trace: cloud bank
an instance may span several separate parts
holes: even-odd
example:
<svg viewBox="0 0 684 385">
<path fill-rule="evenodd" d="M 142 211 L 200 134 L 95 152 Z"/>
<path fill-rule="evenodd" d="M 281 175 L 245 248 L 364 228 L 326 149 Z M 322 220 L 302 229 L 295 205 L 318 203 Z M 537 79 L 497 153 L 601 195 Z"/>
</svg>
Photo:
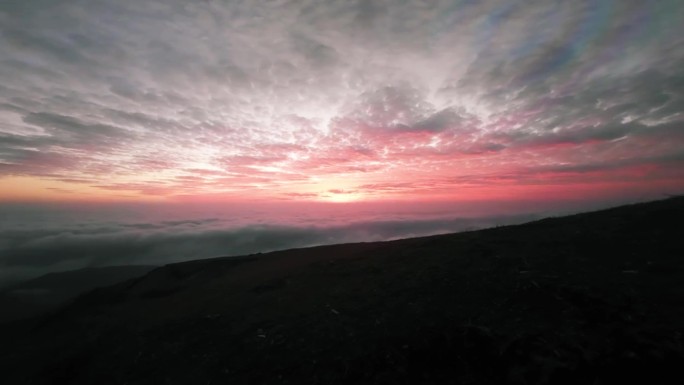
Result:
<svg viewBox="0 0 684 385">
<path fill-rule="evenodd" d="M 505 224 L 519 223 L 536 217 L 529 215 L 509 215 L 511 216 L 477 218 L 392 220 L 369 222 L 360 222 L 330 226 L 300 225 L 250 225 L 232 228 L 224 228 L 220 219 L 215 218 L 184 220 L 170 220 L 142 223 L 118 223 L 114 222 L 82 223 L 57 227 L 49 226 L 42 228 L 18 226 L 3 230 L 0 239 L 0 286 L 19 280 L 50 272 L 82 268 L 118 265 L 159 265 L 188 260 L 224 256 L 234 256 L 300 247 L 351 242 L 386 240 L 467 230 Z"/>
</svg>

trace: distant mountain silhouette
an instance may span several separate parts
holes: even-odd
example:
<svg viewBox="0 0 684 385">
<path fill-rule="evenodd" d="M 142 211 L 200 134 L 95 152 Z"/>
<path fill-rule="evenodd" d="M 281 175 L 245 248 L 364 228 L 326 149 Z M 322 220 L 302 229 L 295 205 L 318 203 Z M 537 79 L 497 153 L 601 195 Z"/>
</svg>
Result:
<svg viewBox="0 0 684 385">
<path fill-rule="evenodd" d="M 0 338 L 0 368 L 6 384 L 545 384 L 653 384 L 680 383 L 684 353 L 684 198 L 676 198 L 486 230 L 384 242 L 348 244 L 298 249 L 234 258 L 222 258 L 173 264 L 149 271 L 145 276 L 89 292 L 51 315 L 5 327 Z"/>
<path fill-rule="evenodd" d="M 14 321 L 45 313 L 72 300 L 79 295 L 99 287 L 110 285 L 143 275 L 155 268 L 157 266 L 135 265 L 129 266 L 117 266 L 93 268 L 87 268 L 65 272 L 51 273 L 23 282 L 11 286 L 0 291 L 0 322 Z"/>
</svg>

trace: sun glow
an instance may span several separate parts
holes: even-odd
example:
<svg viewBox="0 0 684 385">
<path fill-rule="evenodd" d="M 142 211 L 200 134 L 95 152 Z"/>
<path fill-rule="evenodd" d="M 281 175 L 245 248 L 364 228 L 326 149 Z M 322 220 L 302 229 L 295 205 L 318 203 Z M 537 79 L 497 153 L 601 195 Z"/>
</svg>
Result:
<svg viewBox="0 0 684 385">
<path fill-rule="evenodd" d="M 329 192 L 321 196 L 321 200 L 328 202 L 341 203 L 354 202 L 364 200 L 365 196 L 359 193 L 339 192 L 340 193 L 334 192 Z"/>
</svg>

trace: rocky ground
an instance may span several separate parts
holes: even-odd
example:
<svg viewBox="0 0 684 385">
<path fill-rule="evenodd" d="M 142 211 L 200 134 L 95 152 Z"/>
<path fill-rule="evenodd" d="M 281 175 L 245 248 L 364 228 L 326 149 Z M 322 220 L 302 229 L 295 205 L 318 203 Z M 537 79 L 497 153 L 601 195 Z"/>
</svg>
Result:
<svg viewBox="0 0 684 385">
<path fill-rule="evenodd" d="M 88 293 L 51 315 L 5 326 L 0 337 L 0 366 L 5 384 L 518 384 L 678 384 L 684 362 L 684 231 L 684 198 L 680 198 L 479 231 L 385 242 L 338 245 L 174 264 L 157 269 L 140 278 Z"/>
</svg>

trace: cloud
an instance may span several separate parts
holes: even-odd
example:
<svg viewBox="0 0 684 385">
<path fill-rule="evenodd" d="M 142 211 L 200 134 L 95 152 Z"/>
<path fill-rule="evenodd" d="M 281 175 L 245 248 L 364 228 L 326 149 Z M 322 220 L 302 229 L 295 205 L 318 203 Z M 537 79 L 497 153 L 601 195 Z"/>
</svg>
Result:
<svg viewBox="0 0 684 385">
<path fill-rule="evenodd" d="M 55 136 L 55 143 L 71 144 L 72 141 L 74 145 L 90 145 L 104 143 L 111 139 L 115 139 L 119 140 L 130 136 L 125 130 L 110 125 L 102 124 L 87 124 L 73 117 L 50 113 L 29 113 L 23 117 L 23 122 L 43 128 L 46 132 Z M 64 138 L 59 137 L 64 134 Z"/>
<path fill-rule="evenodd" d="M 392 220 L 354 223 L 330 226 L 298 225 L 252 225 L 230 228 L 217 218 L 203 218 L 191 220 L 168 220 L 155 222 L 92 224 L 80 223 L 75 225 L 58 227 L 52 226 L 38 229 L 14 227 L 3 231 L 0 240 L 0 265 L 7 281 L 47 272 L 86 267 L 133 264 L 163 264 L 187 260 L 220 256 L 232 256 L 315 245 L 365 241 L 375 241 L 457 231 L 511 223 L 517 223 L 534 218 L 529 215 L 452 219 Z M 0 285 L 4 281 L 0 275 Z"/>
<path fill-rule="evenodd" d="M 531 168 L 552 164 L 587 162 L 576 154 L 592 152 L 605 163 L 653 159 L 652 146 L 665 155 L 684 145 L 684 140 L 675 127 L 684 121 L 684 26 L 684 6 L 675 0 L 657 3 L 579 1 L 562 3 L 546 1 L 368 1 L 273 2 L 257 0 L 188 2 L 176 0 L 67 0 L 59 2 L 40 0 L 27 2 L 3 1 L 0 11 L 0 176 L 24 176 L 59 181 L 80 180 L 105 194 L 115 191 L 173 195 L 234 193 L 239 185 L 244 194 L 278 197 L 310 192 L 312 182 L 323 181 L 312 197 L 338 186 L 328 186 L 340 179 L 359 185 L 373 179 L 419 180 L 428 172 L 443 180 L 472 175 L 471 165 L 478 164 L 482 175 L 506 174 L 506 165 L 522 163 Z"/>
</svg>

